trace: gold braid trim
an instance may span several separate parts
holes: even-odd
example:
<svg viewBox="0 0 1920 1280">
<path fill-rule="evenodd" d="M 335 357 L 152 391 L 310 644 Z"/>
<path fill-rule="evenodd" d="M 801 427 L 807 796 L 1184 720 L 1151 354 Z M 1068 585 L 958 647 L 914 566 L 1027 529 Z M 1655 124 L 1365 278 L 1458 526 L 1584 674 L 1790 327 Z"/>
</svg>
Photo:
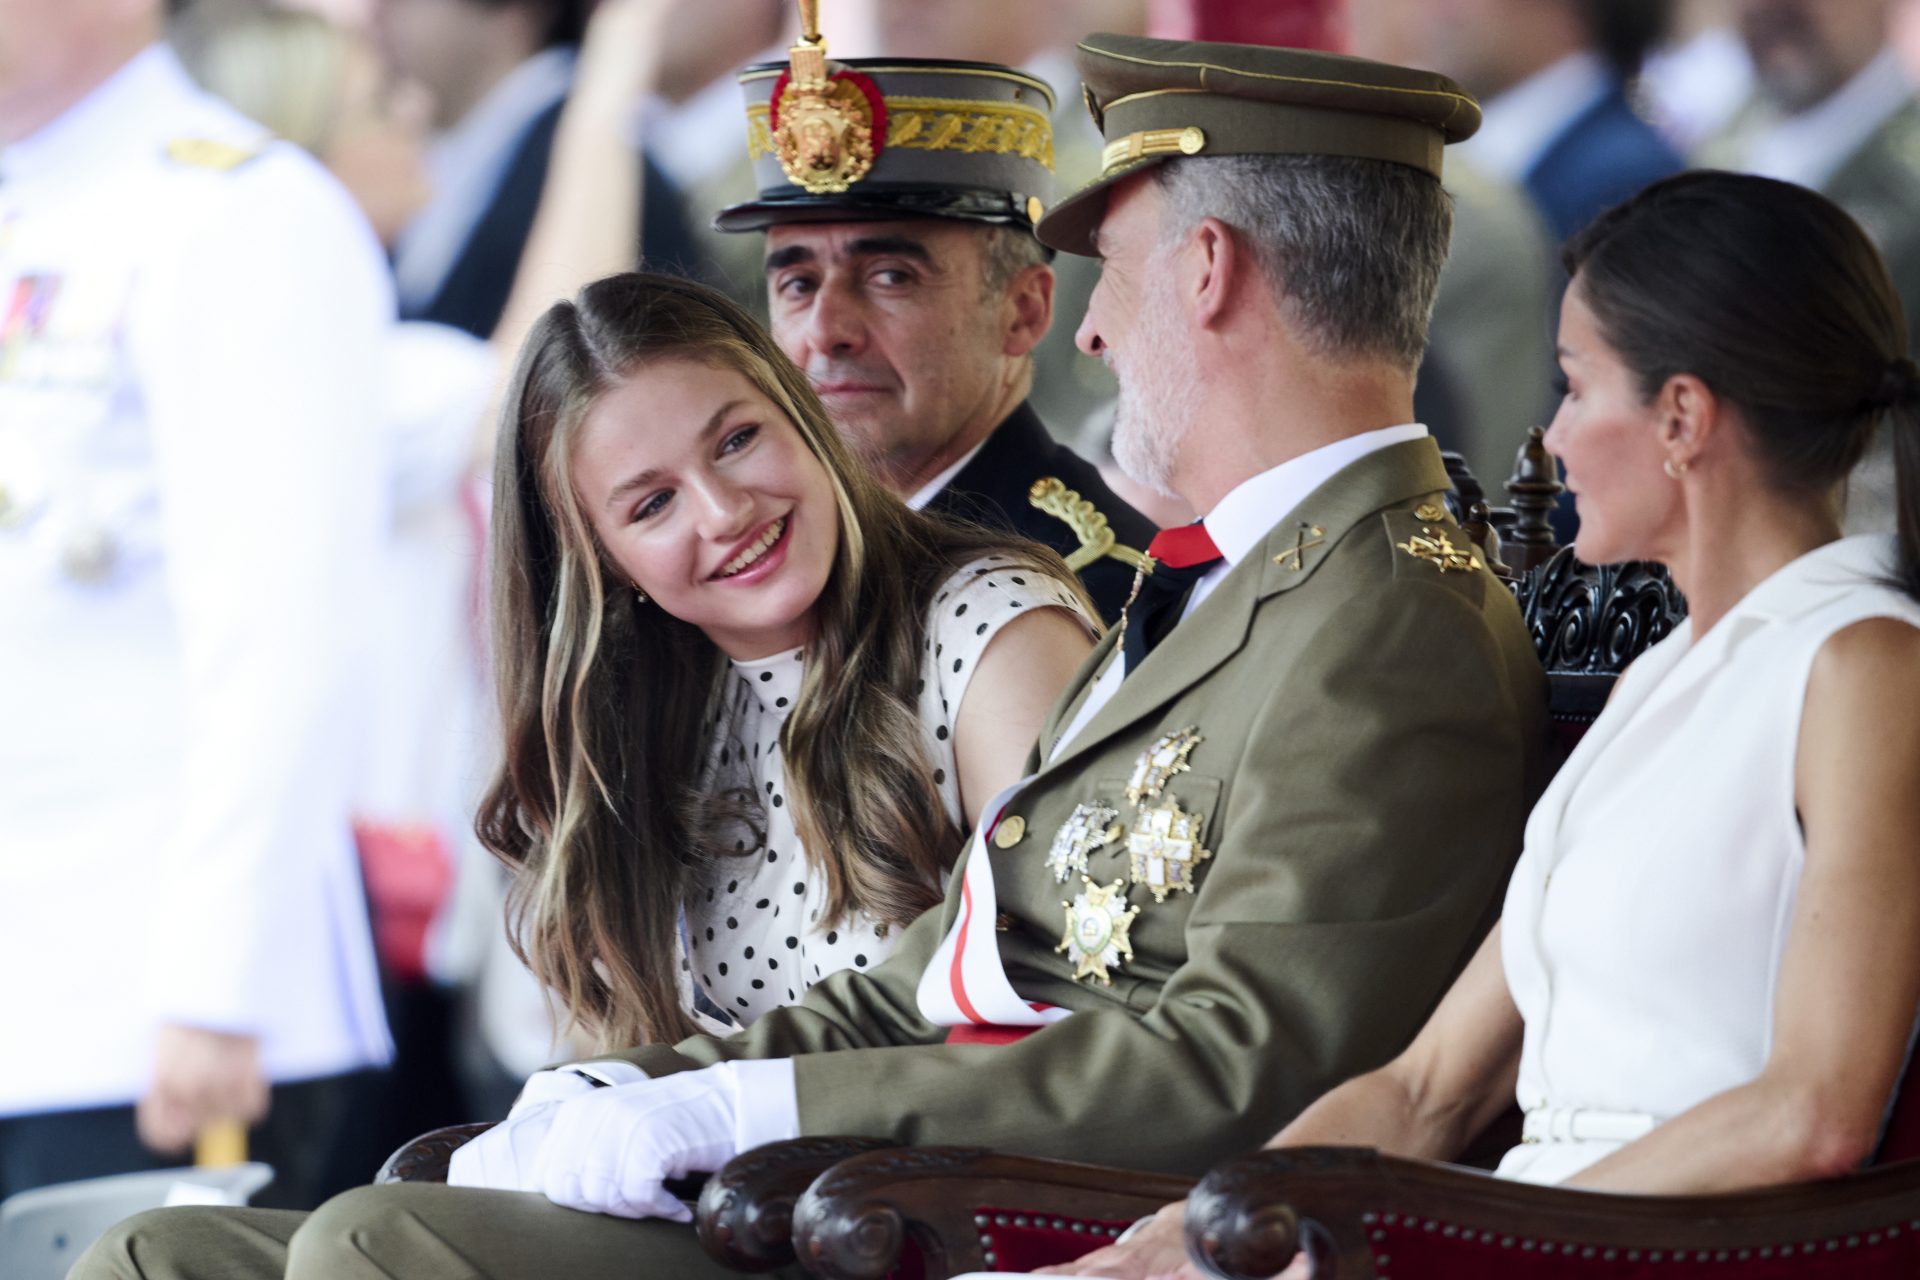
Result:
<svg viewBox="0 0 1920 1280">
<path fill-rule="evenodd" d="M 1074 490 L 1068 488 L 1057 478 L 1045 477 L 1034 482 L 1029 491 L 1030 506 L 1066 523 L 1081 543 L 1080 549 L 1065 557 L 1066 565 L 1077 573 L 1103 557 L 1110 557 L 1147 572 L 1149 560 L 1142 552 L 1119 544 L 1106 516 Z"/>
<path fill-rule="evenodd" d="M 921 97 L 886 97 L 888 116 L 887 148 L 1018 155 L 1054 170 L 1054 144 L 1050 117 L 1036 108 L 1019 104 L 986 103 L 961 99 Z M 768 104 L 755 104 L 747 108 L 749 160 L 756 160 L 774 153 Z"/>
</svg>

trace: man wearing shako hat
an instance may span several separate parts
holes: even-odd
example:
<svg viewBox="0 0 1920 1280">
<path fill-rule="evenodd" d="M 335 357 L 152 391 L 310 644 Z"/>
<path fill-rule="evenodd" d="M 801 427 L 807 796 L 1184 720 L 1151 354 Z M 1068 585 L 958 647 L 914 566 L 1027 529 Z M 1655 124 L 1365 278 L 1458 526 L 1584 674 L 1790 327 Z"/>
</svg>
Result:
<svg viewBox="0 0 1920 1280">
<path fill-rule="evenodd" d="M 1032 75 L 1000 65 L 904 59 L 828 61 L 814 3 L 802 3 L 803 35 L 786 62 L 749 67 L 740 74 L 757 196 L 720 212 L 714 226 L 728 232 L 765 231 L 768 298 L 773 331 L 781 347 L 808 374 L 837 425 L 887 487 L 912 506 L 1004 527 L 1051 546 L 1078 572 L 1109 623 L 1117 618 L 1154 525 L 1112 493 L 1093 466 L 1055 442 L 1026 400 L 1034 378 L 1032 352 L 1052 325 L 1053 274 L 1031 230 L 1053 193 L 1052 88 Z"/>
<path fill-rule="evenodd" d="M 718 1166 L 749 1147 L 798 1135 L 865 1134 L 907 1143 L 972 1145 L 1192 1175 L 1274 1131 L 1322 1092 L 1402 1050 L 1480 940 L 1518 849 L 1544 730 L 1544 681 L 1514 602 L 1449 515 L 1438 448 L 1411 419 L 1411 390 L 1451 220 L 1438 177 L 1441 146 L 1473 131 L 1477 106 L 1445 78 L 1328 54 L 1100 36 L 1082 43 L 1078 62 L 1109 143 L 1100 177 L 1040 223 L 1050 244 L 1100 252 L 1106 265 L 1079 339 L 1121 375 L 1120 455 L 1135 474 L 1185 497 L 1204 520 L 1160 535 L 1127 613 L 1053 711 L 1018 783 L 986 809 L 940 909 L 920 918 L 879 967 L 837 975 L 735 1035 L 632 1048 L 538 1074 L 507 1119 L 455 1153 L 452 1184 L 363 1188 L 328 1203 L 311 1219 L 251 1210 L 180 1210 L 130 1219 L 81 1262 L 76 1277 L 235 1275 L 715 1276 L 663 1179 Z"/>
</svg>

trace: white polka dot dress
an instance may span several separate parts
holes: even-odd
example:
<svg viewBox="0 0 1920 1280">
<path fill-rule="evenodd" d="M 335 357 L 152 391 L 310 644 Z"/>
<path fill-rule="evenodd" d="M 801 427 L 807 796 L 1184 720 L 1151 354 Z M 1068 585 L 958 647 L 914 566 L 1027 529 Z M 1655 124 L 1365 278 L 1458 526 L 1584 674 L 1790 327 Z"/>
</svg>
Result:
<svg viewBox="0 0 1920 1280">
<path fill-rule="evenodd" d="M 765 839 L 753 848 L 748 834 L 738 856 L 721 858 L 699 872 L 686 913 L 689 972 L 713 1003 L 744 1027 L 767 1010 L 797 1001 L 811 984 L 840 969 L 871 969 L 892 949 L 898 936 L 864 915 L 830 923 L 821 919 L 826 877 L 800 845 L 785 787 L 778 738 L 800 688 L 805 654 L 797 648 L 754 662 L 735 662 L 721 701 L 718 735 L 708 770 L 708 790 L 751 789 L 761 802 Z M 1067 588 L 1052 578 L 992 556 L 966 565 L 943 584 L 932 605 L 918 697 L 926 747 L 943 804 L 950 818 L 963 828 L 971 823 L 960 811 L 952 726 L 978 659 L 1002 625 L 1032 608 L 1067 607 L 1084 617 Z"/>
</svg>

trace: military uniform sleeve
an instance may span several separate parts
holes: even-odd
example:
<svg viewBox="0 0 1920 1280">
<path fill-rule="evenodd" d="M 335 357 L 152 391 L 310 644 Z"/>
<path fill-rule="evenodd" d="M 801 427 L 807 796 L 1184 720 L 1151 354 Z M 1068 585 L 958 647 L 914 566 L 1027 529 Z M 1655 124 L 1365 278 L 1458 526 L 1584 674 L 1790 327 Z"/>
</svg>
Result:
<svg viewBox="0 0 1920 1280">
<path fill-rule="evenodd" d="M 304 158 L 276 150 L 229 172 L 194 173 L 180 180 L 202 184 L 196 216 L 144 292 L 134 323 L 135 354 L 153 438 L 167 562 L 165 587 L 181 655 L 180 700 L 190 729 L 176 826 L 155 836 L 169 891 L 150 913 L 155 926 L 143 959 L 159 1019 L 224 1029 L 253 1030 L 275 1000 L 275 950 L 292 942 L 276 933 L 275 922 L 346 910 L 345 903 L 312 901 L 316 892 L 355 890 L 348 827 L 356 729 L 356 663 L 364 654 L 362 587 L 378 551 L 384 492 L 376 406 L 381 344 L 391 317 L 391 296 L 376 244 L 344 193 Z M 362 970 L 372 959 L 364 950 L 330 959 L 341 972 Z"/>
<path fill-rule="evenodd" d="M 1451 586 L 1402 580 L 1336 610 L 1286 680 L 1274 679 L 1235 779 L 1224 825 L 1233 842 L 1216 850 L 1185 925 L 1187 959 L 1160 984 L 1141 983 L 1133 997 L 1087 1008 L 1012 1045 L 881 1048 L 821 1026 L 810 1037 L 743 1037 L 742 1052 L 842 1049 L 795 1061 L 802 1132 L 869 1134 L 911 1143 L 975 1143 L 1018 1152 L 1191 1173 L 1261 1141 L 1326 1088 L 1389 1057 L 1411 1038 L 1479 937 L 1518 846 L 1524 816 L 1526 715 L 1515 706 L 1505 657 L 1471 596 Z"/>
</svg>

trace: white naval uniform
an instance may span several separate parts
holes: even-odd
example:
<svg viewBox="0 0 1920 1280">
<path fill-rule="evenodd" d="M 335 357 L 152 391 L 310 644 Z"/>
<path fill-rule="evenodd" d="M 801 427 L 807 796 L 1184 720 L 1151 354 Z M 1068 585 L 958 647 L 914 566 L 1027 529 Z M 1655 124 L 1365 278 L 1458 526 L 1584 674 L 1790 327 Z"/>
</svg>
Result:
<svg viewBox="0 0 1920 1280">
<path fill-rule="evenodd" d="M 347 816 L 361 716 L 354 701 L 366 619 L 358 587 L 376 553 L 383 509 L 375 373 L 392 303 L 379 251 L 357 210 L 316 164 L 194 87 L 167 48 L 152 46 L 39 133 L 0 151 L 0 612 L 0 996 L 0 1024 L 11 1038 L 0 1060 L 0 1114 L 130 1102 L 148 1084 L 154 1028 L 163 1021 L 259 1034 L 266 1073 L 281 1081 L 340 1073 L 390 1056 Z"/>
</svg>

